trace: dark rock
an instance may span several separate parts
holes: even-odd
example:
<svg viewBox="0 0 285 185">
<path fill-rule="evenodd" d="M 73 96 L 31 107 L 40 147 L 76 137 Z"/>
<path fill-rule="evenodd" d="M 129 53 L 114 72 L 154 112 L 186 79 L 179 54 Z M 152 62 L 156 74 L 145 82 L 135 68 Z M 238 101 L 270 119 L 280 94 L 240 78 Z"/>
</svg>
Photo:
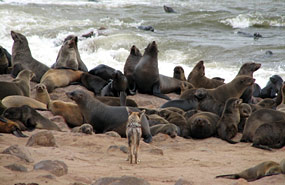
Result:
<svg viewBox="0 0 285 185">
<path fill-rule="evenodd" d="M 28 171 L 26 167 L 22 165 L 18 164 L 9 164 L 11 165 L 4 166 L 4 167 L 13 171 L 26 172 Z"/>
<path fill-rule="evenodd" d="M 117 145 L 113 145 L 109 147 L 107 151 L 110 152 L 118 151 L 119 150 L 123 152 L 124 153 L 128 153 L 128 147 L 127 147 L 123 145 L 119 146 Z"/>
<path fill-rule="evenodd" d="M 2 152 L 4 154 L 8 154 L 16 156 L 21 159 L 25 160 L 27 162 L 32 163 L 35 161 L 32 158 L 30 153 L 28 149 L 25 147 L 20 146 L 16 145 L 13 145 L 9 147 Z"/>
<path fill-rule="evenodd" d="M 68 168 L 66 164 L 64 162 L 56 160 L 52 161 L 53 160 L 44 160 L 34 165 L 34 170 L 44 170 L 48 171 L 53 174 L 57 176 L 61 176 L 67 174 L 68 170 Z"/>
<path fill-rule="evenodd" d="M 56 143 L 55 139 L 53 135 L 50 131 L 41 131 L 43 132 L 39 132 L 31 136 L 28 141 L 26 145 L 27 146 L 38 146 L 36 145 L 40 146 L 51 147 L 55 147 L 57 146 Z"/>
</svg>

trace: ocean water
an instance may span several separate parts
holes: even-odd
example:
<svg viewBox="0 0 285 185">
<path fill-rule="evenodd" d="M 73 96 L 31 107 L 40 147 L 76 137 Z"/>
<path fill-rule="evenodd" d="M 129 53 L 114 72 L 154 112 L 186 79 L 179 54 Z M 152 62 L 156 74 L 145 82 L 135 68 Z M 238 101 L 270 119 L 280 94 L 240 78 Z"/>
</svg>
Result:
<svg viewBox="0 0 285 185">
<path fill-rule="evenodd" d="M 10 35 L 11 29 L 24 34 L 27 38 L 34 58 L 50 66 L 54 63 L 63 40 L 67 35 L 72 34 L 79 36 L 79 51 L 82 59 L 89 70 L 102 63 L 122 70 L 132 45 L 136 45 L 143 53 L 148 43 L 155 40 L 158 45 L 159 53 L 158 57 L 160 74 L 172 76 L 174 67 L 179 65 L 184 67 L 186 78 L 193 67 L 199 60 L 204 60 L 206 68 L 206 77 L 224 77 L 227 83 L 234 78 L 243 63 L 252 61 L 261 63 L 263 67 L 253 74 L 256 81 L 261 87 L 265 86 L 270 76 L 278 74 L 285 79 L 285 0 L 279 0 L 185 0 L 84 0 L 0 0 L 0 15 L 1 19 L 0 32 L 0 45 L 4 47 L 11 53 L 13 41 Z M 137 26 L 154 26 L 155 32 L 140 30 Z M 177 13 L 165 13 L 162 5 L 171 6 Z M 260 33 L 263 37 L 258 39 L 238 33 L 240 32 L 251 34 Z M 80 36 L 94 30 L 95 36 L 87 39 Z M 106 27 L 104 31 L 97 31 L 101 27 Z M 268 55 L 265 51 L 272 51 L 273 55 Z"/>
</svg>

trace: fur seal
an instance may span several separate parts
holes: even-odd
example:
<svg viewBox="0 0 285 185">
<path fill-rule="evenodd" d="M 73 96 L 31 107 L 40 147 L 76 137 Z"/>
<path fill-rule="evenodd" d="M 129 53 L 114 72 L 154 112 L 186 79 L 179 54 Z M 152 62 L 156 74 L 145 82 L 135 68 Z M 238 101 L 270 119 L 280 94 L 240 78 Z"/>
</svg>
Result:
<svg viewBox="0 0 285 185">
<path fill-rule="evenodd" d="M 209 112 L 199 112 L 190 117 L 187 121 L 187 127 L 189 131 L 189 136 L 191 136 L 193 138 L 201 139 L 210 137 L 215 135 L 216 131 L 216 123 L 218 122 L 219 118 L 219 116 L 213 113 Z"/>
<path fill-rule="evenodd" d="M 217 136 L 222 139 L 226 141 L 231 144 L 233 144 L 237 143 L 237 142 L 230 140 L 237 134 L 238 130 L 238 125 L 240 121 L 240 114 L 239 110 L 240 105 L 242 102 L 242 100 L 237 98 L 229 98 L 226 102 L 222 115 L 217 123 Z"/>
<path fill-rule="evenodd" d="M 59 127 L 54 123 L 48 119 L 44 117 L 35 110 L 29 106 L 28 105 L 24 105 L 20 107 L 12 107 L 5 110 L 4 115 L 5 117 L 14 121 L 14 120 L 18 120 L 22 122 L 29 130 L 32 130 L 36 128 L 41 129 L 54 130 L 61 131 Z"/>
<path fill-rule="evenodd" d="M 270 77 L 269 80 L 264 88 L 261 89 L 260 97 L 263 98 L 275 98 L 277 95 L 279 91 L 282 86 L 283 82 L 283 79 L 278 75 L 274 75 Z"/>
<path fill-rule="evenodd" d="M 163 7 L 165 12 L 168 13 L 176 13 L 173 8 L 165 5 Z"/>
<path fill-rule="evenodd" d="M 276 101 L 274 99 L 268 98 L 266 98 L 262 100 L 256 104 L 250 104 L 251 108 L 252 108 L 252 112 L 254 112 L 260 109 L 265 108 L 272 109 L 276 109 Z"/>
<path fill-rule="evenodd" d="M 174 68 L 173 77 L 174 78 L 182 81 L 186 81 L 186 79 L 183 67 L 180 66 L 177 66 Z"/>
<path fill-rule="evenodd" d="M 211 79 L 206 77 L 205 74 L 205 68 L 204 63 L 203 61 L 199 61 L 194 67 L 188 76 L 187 81 L 191 83 L 195 88 L 203 88 L 210 89 L 215 88 L 224 84 L 224 83 L 219 80 Z"/>
<path fill-rule="evenodd" d="M 88 70 L 86 66 L 82 60 L 79 53 L 78 46 L 78 37 L 77 37 L 73 35 L 70 35 L 66 37 L 64 41 L 65 43 L 68 40 L 74 40 L 75 42 L 75 46 L 74 46 L 76 53 L 77 60 L 78 64 L 78 70 L 80 70 L 84 72 L 88 72 Z"/>
<path fill-rule="evenodd" d="M 283 148 L 281 147 L 285 146 L 285 121 L 283 120 L 281 121 L 274 122 L 270 123 L 266 123 L 257 128 L 253 137 L 253 142 L 252 146 L 258 148 L 264 149 L 267 150 L 271 150 L 271 148 Z"/>
<path fill-rule="evenodd" d="M 128 86 L 128 82 L 126 77 L 125 77 L 121 71 L 117 70 L 116 69 L 112 75 L 112 79 L 101 91 L 101 96 L 119 96 L 120 98 L 120 102 L 121 106 L 125 106 L 126 104 L 126 98 L 127 96 L 126 91 Z"/>
<path fill-rule="evenodd" d="M 149 114 L 151 115 L 147 115 L 147 117 L 149 121 L 149 126 L 151 127 L 155 125 L 162 124 L 170 124 L 167 120 L 157 114 Z"/>
<path fill-rule="evenodd" d="M 275 122 L 280 121 L 285 119 L 285 113 L 278 111 L 270 109 L 260 109 L 250 115 L 245 124 L 242 137 L 240 141 L 243 142 L 252 142 L 252 140 L 257 129 L 262 125 L 266 123 Z"/>
<path fill-rule="evenodd" d="M 113 78 L 112 77 L 112 76 L 115 71 L 115 69 L 111 67 L 104 64 L 101 64 L 97 66 L 88 72 L 89 73 L 93 75 L 94 75 L 98 76 L 107 81 L 108 81 Z"/>
<path fill-rule="evenodd" d="M 70 131 L 73 132 L 78 132 L 92 135 L 93 131 L 93 129 L 92 125 L 88 124 L 83 124 L 83 125 L 75 127 Z"/>
<path fill-rule="evenodd" d="M 280 111 L 285 112 L 285 84 L 283 84 L 281 89 L 278 95 L 281 96 L 280 100 L 281 98 L 281 103 L 275 108 Z"/>
<path fill-rule="evenodd" d="M 45 85 L 49 93 L 51 93 L 55 88 L 59 87 L 63 87 L 68 85 L 72 82 L 74 82 L 79 81 L 81 76 L 83 72 L 78 70 L 76 71 L 69 69 L 50 69 L 43 75 L 40 81 L 40 83 Z"/>
<path fill-rule="evenodd" d="M 66 40 L 59 51 L 56 61 L 51 67 L 52 68 L 63 69 L 61 68 L 68 69 L 78 70 L 79 66 L 79 62 L 77 60 L 77 56 L 75 47 L 76 43 L 75 39 L 78 37 L 74 37 L 69 40 Z"/>
<path fill-rule="evenodd" d="M 0 88 L 1 86 L 0 93 L 0 99 L 2 99 L 7 96 L 12 95 L 20 95 L 29 97 L 30 95 L 30 80 L 34 77 L 34 73 L 29 70 L 24 70 L 19 73 L 18 74 L 16 78 L 12 82 L 0 81 Z"/>
<path fill-rule="evenodd" d="M 150 130 L 153 137 L 154 136 L 158 134 L 159 133 L 167 134 L 168 135 L 172 138 L 177 137 L 175 136 L 179 135 L 178 127 L 174 124 L 170 123 L 168 124 L 158 124 L 151 127 L 150 126 Z"/>
<path fill-rule="evenodd" d="M 97 99 L 103 103 L 111 106 L 121 106 L 120 99 L 118 97 L 102 96 L 96 96 Z M 126 101 L 126 106 L 133 107 L 138 107 L 137 103 L 134 100 L 130 99 L 127 98 Z"/>
<path fill-rule="evenodd" d="M 11 67 L 11 55 L 8 53 L 6 49 L 1 46 L 0 47 L 0 74 L 8 74 L 9 72 L 9 67 Z M 10 59 L 9 60 L 9 55 L 10 55 Z"/>
<path fill-rule="evenodd" d="M 93 92 L 95 95 L 99 95 L 101 94 L 101 90 L 108 84 L 107 81 L 98 76 L 90 74 L 86 72 L 83 72 L 80 79 L 81 84 L 89 90 Z"/>
<path fill-rule="evenodd" d="M 22 133 L 18 124 L 17 123 L 10 120 L 6 119 L 2 117 L 0 117 L 0 133 L 11 133 L 16 136 L 19 137 L 28 137 Z"/>
<path fill-rule="evenodd" d="M 63 117 L 68 125 L 68 126 L 72 128 L 78 126 L 82 125 L 84 122 L 84 118 L 77 104 L 70 102 L 66 102 L 59 100 L 53 100 L 48 103 L 48 110 L 49 110 L 55 115 L 59 115 Z"/>
<path fill-rule="evenodd" d="M 138 29 L 146 31 L 150 31 L 154 32 L 154 30 L 153 26 L 147 26 L 141 25 L 137 27 L 139 28 Z"/>
<path fill-rule="evenodd" d="M 160 84 L 160 78 L 158 67 L 158 60 L 157 56 L 158 54 L 158 50 L 157 45 L 155 41 L 151 42 L 153 43 L 148 44 L 148 45 L 142 57 L 136 66 L 134 72 L 134 77 L 138 91 L 142 93 L 151 94 L 158 97 L 169 100 L 171 99 L 167 96 L 161 93 Z"/>
<path fill-rule="evenodd" d="M 249 63 L 244 63 L 241 67 L 237 75 L 237 76 L 244 75 L 248 76 L 253 77 L 253 73 L 258 70 L 261 66 L 261 64 L 260 63 L 248 62 Z M 252 98 L 254 90 L 254 84 L 250 86 L 244 91 L 244 92 L 241 97 L 242 98 L 244 103 L 250 103 L 252 102 Z"/>
<path fill-rule="evenodd" d="M 181 90 L 182 83 L 185 86 L 190 87 L 194 87 L 190 83 L 186 81 L 182 81 L 174 78 L 163 75 L 160 74 L 159 77 L 160 85 L 160 89 L 161 93 L 165 94 L 174 92 L 178 94 L 180 94 Z"/>
<path fill-rule="evenodd" d="M 18 95 L 10 95 L 12 96 L 8 96 L 3 99 L 2 100 L 2 104 L 7 108 L 16 107 L 20 107 L 24 105 L 27 105 L 31 107 L 32 108 L 41 110 L 45 110 L 47 109 L 47 105 L 41 102 L 29 97 Z"/>
<path fill-rule="evenodd" d="M 267 176 L 276 175 L 281 173 L 281 169 L 279 164 L 273 161 L 265 161 L 267 162 L 263 162 L 251 168 L 249 168 L 239 173 L 234 174 L 222 175 L 216 176 L 216 178 L 220 178 L 237 179 L 242 178 L 250 182 L 250 181 L 254 181 L 263 177 Z"/>
<path fill-rule="evenodd" d="M 238 132 L 241 132 L 242 134 L 244 127 L 245 123 L 249 116 L 251 115 L 252 111 L 251 106 L 249 104 L 245 103 L 241 103 L 239 107 L 240 117 L 240 121 L 238 125 Z"/>
<path fill-rule="evenodd" d="M 45 72 L 49 70 L 49 67 L 42 63 L 38 61 L 33 58 L 30 50 L 27 38 L 23 35 L 19 33 L 12 31 L 11 32 L 11 36 L 14 41 L 12 48 L 12 62 L 14 65 L 18 63 L 20 63 L 21 64 L 23 68 L 31 70 L 34 74 L 35 72 L 35 76 L 32 80 L 36 82 L 40 82 L 41 77 L 43 76 Z"/>
<path fill-rule="evenodd" d="M 87 123 L 90 123 L 93 127 L 95 133 L 103 133 L 109 131 L 117 131 L 120 135 L 125 137 L 126 126 L 128 119 L 128 109 L 138 111 L 138 109 L 130 107 L 121 106 L 119 107 L 106 105 L 101 102 L 95 98 L 83 91 L 79 90 L 77 90 L 70 92 L 66 93 L 69 98 L 75 101 L 78 105 Z M 142 115 L 141 119 L 142 129 L 142 135 L 145 142 L 152 142 L 152 137 L 149 128 L 149 124 L 147 119 L 145 115 Z"/>
<path fill-rule="evenodd" d="M 46 87 L 44 84 L 37 84 L 35 87 L 36 91 L 35 96 L 35 100 L 36 100 L 45 104 L 45 105 L 49 105 L 48 104 L 50 101 L 50 97 Z"/>
<path fill-rule="evenodd" d="M 142 55 L 139 49 L 134 45 L 133 45 L 130 50 L 130 53 L 125 63 L 124 68 L 124 75 L 126 76 L 128 83 L 128 87 L 130 91 L 133 95 L 135 93 L 136 85 L 135 86 L 135 81 L 133 75 L 135 67 L 139 61 L 141 59 Z"/>
</svg>

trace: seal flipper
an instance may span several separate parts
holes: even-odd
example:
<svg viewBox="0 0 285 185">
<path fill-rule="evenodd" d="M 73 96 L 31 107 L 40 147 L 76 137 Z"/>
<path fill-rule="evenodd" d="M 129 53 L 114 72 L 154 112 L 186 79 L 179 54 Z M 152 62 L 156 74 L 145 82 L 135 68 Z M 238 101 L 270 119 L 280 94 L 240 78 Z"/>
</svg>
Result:
<svg viewBox="0 0 285 185">
<path fill-rule="evenodd" d="M 171 100 L 169 97 L 161 93 L 160 88 L 160 84 L 159 83 L 155 83 L 153 86 L 153 95 L 167 100 Z"/>
<path fill-rule="evenodd" d="M 215 177 L 217 178 L 221 178 L 234 179 L 238 179 L 241 177 L 237 174 L 229 174 L 227 175 L 220 175 Z"/>
<path fill-rule="evenodd" d="M 231 144 L 235 144 L 239 143 L 230 139 L 227 138 L 225 139 L 224 140 Z"/>
<path fill-rule="evenodd" d="M 269 147 L 264 145 L 253 143 L 252 146 L 253 147 L 266 150 L 271 151 L 273 150 Z"/>
<path fill-rule="evenodd" d="M 27 137 L 29 136 L 25 135 L 21 132 L 21 129 L 20 131 L 17 127 L 13 132 L 12 130 L 12 134 L 16 136 L 17 137 Z"/>
<path fill-rule="evenodd" d="M 122 106 L 126 106 L 126 100 L 127 102 L 126 96 L 127 98 L 126 92 L 122 91 L 120 91 L 120 105 Z"/>
</svg>

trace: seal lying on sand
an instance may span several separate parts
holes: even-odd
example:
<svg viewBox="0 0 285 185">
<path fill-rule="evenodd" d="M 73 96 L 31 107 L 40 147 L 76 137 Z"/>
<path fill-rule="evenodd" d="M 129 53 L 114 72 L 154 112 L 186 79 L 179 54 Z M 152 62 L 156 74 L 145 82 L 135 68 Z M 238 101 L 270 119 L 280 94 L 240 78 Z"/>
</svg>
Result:
<svg viewBox="0 0 285 185">
<path fill-rule="evenodd" d="M 18 124 L 17 123 L 10 120 L 6 119 L 2 117 L 0 117 L 0 133 L 11 133 L 16 136 L 19 137 L 28 137 L 22 133 Z"/>
<path fill-rule="evenodd" d="M 125 137 L 126 126 L 128 119 L 128 109 L 135 111 L 139 111 L 139 109 L 131 107 L 120 106 L 120 107 L 113 106 L 109 106 L 102 103 L 98 100 L 85 92 L 80 90 L 76 90 L 71 92 L 66 93 L 69 98 L 75 101 L 78 105 L 87 123 L 90 123 L 93 127 L 95 133 L 103 133 L 109 131 L 114 131 L 118 132 L 121 136 Z M 149 128 L 149 124 L 147 120 L 145 114 L 142 117 L 142 135 L 145 142 L 151 142 L 152 138 Z"/>
<path fill-rule="evenodd" d="M 20 63 L 24 69 L 28 69 L 35 73 L 35 77 L 32 80 L 36 82 L 40 82 L 41 77 L 43 76 L 45 72 L 49 70 L 49 67 L 42 63 L 38 61 L 33 58 L 30 50 L 27 38 L 23 35 L 19 33 L 12 31 L 11 30 L 11 34 L 12 38 L 14 41 L 12 49 L 12 61 L 13 65 Z"/>
</svg>

